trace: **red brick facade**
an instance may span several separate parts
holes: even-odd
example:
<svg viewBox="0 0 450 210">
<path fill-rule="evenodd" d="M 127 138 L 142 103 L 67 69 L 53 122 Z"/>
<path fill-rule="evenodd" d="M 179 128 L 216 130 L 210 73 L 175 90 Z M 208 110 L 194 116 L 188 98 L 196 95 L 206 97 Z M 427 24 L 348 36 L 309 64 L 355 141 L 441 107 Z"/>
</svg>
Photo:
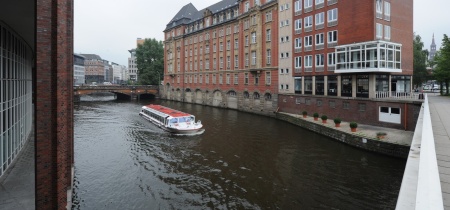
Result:
<svg viewBox="0 0 450 210">
<path fill-rule="evenodd" d="M 35 99 L 35 141 L 36 191 L 36 209 L 66 209 L 68 199 L 67 194 L 72 186 L 72 168 L 74 160 L 73 153 L 73 32 L 73 0 L 38 0 L 36 6 L 36 65 L 34 81 Z"/>
<path fill-rule="evenodd" d="M 271 112 L 276 108 L 276 102 L 272 103 L 272 100 L 276 101 L 278 90 L 278 14 L 276 1 L 261 1 L 261 5 L 253 5 L 255 1 L 249 1 L 249 11 L 244 11 L 244 1 L 239 1 L 239 7 L 234 5 L 220 12 L 211 11 L 207 8 L 201 18 L 202 29 L 197 29 L 199 21 L 190 20 L 190 24 L 180 24 L 171 28 L 172 22 L 168 24 L 168 29 L 165 30 L 165 66 L 163 98 L 204 104 L 216 106 L 250 108 L 249 106 L 243 104 L 243 100 L 251 100 L 253 108 L 258 110 L 262 109 Z M 238 106 L 229 104 L 229 96 L 236 98 Z M 226 19 L 227 15 L 234 16 Z M 188 5 L 181 10 L 181 12 L 185 9 Z M 224 18 L 223 22 L 219 18 Z"/>
</svg>

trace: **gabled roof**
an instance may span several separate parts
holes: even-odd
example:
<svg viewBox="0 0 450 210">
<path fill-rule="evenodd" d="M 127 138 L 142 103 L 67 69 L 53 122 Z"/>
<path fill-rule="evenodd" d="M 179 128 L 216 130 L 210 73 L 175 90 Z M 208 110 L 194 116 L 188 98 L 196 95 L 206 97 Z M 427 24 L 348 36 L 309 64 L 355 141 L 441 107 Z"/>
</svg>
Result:
<svg viewBox="0 0 450 210">
<path fill-rule="evenodd" d="M 189 24 L 202 18 L 203 18 L 203 14 L 206 9 L 210 10 L 213 14 L 214 14 L 227 9 L 236 5 L 237 5 L 239 0 L 222 0 L 210 6 L 199 11 L 190 3 L 184 6 L 174 17 L 167 25 L 165 30 L 172 29 L 170 28 L 176 27 L 183 24 Z"/>
</svg>

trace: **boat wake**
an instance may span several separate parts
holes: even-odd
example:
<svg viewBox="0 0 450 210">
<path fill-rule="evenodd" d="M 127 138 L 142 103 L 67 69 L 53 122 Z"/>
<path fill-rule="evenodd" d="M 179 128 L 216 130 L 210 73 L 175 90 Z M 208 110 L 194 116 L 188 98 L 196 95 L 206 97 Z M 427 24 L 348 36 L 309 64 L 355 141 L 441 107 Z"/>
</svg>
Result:
<svg viewBox="0 0 450 210">
<path fill-rule="evenodd" d="M 205 129 L 201 129 L 195 132 L 189 133 L 183 133 L 185 134 L 179 133 L 171 133 L 171 135 L 178 136 L 194 136 L 203 134 L 205 131 Z"/>
</svg>

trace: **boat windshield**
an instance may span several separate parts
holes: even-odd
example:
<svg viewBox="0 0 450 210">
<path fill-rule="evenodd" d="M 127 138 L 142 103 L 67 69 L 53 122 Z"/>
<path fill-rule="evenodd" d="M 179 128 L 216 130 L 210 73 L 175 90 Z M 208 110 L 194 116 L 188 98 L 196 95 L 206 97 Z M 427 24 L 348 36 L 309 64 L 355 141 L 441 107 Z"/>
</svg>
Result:
<svg viewBox="0 0 450 210">
<path fill-rule="evenodd" d="M 181 123 L 186 122 L 190 122 L 194 121 L 194 117 L 192 116 L 188 116 L 190 117 L 182 117 L 178 118 L 179 122 Z"/>
<path fill-rule="evenodd" d="M 170 118 L 170 123 L 178 123 L 178 119 L 176 118 L 172 118 L 171 120 Z"/>
</svg>

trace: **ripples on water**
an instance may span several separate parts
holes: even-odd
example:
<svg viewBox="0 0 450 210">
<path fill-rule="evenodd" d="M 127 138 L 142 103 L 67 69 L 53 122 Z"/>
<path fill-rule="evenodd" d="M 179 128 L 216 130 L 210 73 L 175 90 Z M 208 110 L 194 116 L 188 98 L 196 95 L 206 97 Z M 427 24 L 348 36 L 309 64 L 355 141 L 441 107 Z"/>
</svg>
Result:
<svg viewBox="0 0 450 210">
<path fill-rule="evenodd" d="M 362 151 L 334 141 L 284 122 L 270 118 L 236 111 L 168 101 L 151 101 L 193 114 L 202 122 L 206 130 L 202 135 L 190 136 L 178 136 L 167 133 L 139 117 L 138 112 L 143 103 L 119 102 L 108 102 L 82 103 L 75 108 L 75 188 L 73 209 L 316 209 L 394 209 L 404 169 L 405 161 Z"/>
</svg>

